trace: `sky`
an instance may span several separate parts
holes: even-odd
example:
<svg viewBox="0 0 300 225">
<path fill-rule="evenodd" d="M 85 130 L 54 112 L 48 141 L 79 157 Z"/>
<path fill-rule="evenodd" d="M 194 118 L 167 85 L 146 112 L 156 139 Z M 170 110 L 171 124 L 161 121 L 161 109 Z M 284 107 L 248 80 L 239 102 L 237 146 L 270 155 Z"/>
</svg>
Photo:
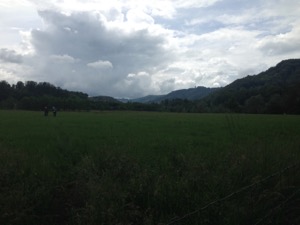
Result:
<svg viewBox="0 0 300 225">
<path fill-rule="evenodd" d="M 0 80 L 5 80 L 11 84 L 21 81 L 47 82 L 68 90 L 85 92 L 92 96 L 103 95 L 115 97 L 135 98 L 153 94 L 165 94 L 175 90 L 199 86 L 212 87 L 223 87 L 237 79 L 264 71 L 285 59 L 300 58 L 300 0 L 150 0 L 0 0 Z"/>
</svg>

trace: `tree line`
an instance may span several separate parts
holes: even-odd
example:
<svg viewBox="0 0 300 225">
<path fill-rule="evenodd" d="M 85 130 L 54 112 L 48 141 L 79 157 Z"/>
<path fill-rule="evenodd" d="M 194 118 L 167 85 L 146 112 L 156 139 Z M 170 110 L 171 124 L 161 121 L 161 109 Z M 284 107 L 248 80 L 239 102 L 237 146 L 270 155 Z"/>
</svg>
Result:
<svg viewBox="0 0 300 225">
<path fill-rule="evenodd" d="M 20 81 L 15 84 L 11 85 L 6 81 L 0 81 L 0 107 L 3 109 L 13 109 L 36 110 L 42 110 L 46 106 L 54 106 L 62 110 L 69 110 L 84 109 L 88 107 L 88 95 L 84 93 L 80 92 L 75 92 L 62 89 L 51 84 L 47 82 L 42 82 L 38 83 L 34 81 L 28 81 L 24 83 Z"/>
<path fill-rule="evenodd" d="M 20 81 L 12 85 L 5 81 L 0 81 L 0 109 L 40 110 L 43 110 L 45 106 L 51 107 L 54 106 L 59 110 L 82 110 L 86 111 L 93 110 L 122 110 L 145 111 L 170 112 L 203 113 L 220 113 L 224 112 L 245 113 L 259 113 L 280 114 L 285 113 L 300 114 L 300 82 L 284 90 L 273 85 L 268 85 L 260 90 L 254 86 L 247 89 L 242 86 L 233 90 L 230 88 L 223 88 L 205 98 L 198 100 L 176 99 L 167 99 L 157 103 L 146 103 L 130 102 L 124 103 L 112 98 L 104 101 L 100 99 L 96 100 L 88 97 L 86 93 L 64 90 L 49 83 L 45 82 L 38 83 L 33 81 L 29 81 L 24 83 Z"/>
<path fill-rule="evenodd" d="M 33 81 L 28 81 L 24 83 L 20 81 L 12 85 L 5 81 L 0 81 L 0 109 L 42 110 L 46 106 L 50 107 L 54 106 L 59 110 L 124 110 L 147 111 L 180 112 L 207 113 L 218 112 L 282 114 L 282 113 L 295 114 L 300 114 L 300 59 L 284 60 L 276 66 L 260 74 L 239 79 L 199 100 L 191 100 L 175 98 L 171 99 L 165 99 L 159 102 L 145 103 L 130 102 L 124 103 L 113 98 L 109 97 L 94 97 L 90 98 L 86 93 L 64 90 L 49 83 L 45 82 L 38 83 Z"/>
</svg>

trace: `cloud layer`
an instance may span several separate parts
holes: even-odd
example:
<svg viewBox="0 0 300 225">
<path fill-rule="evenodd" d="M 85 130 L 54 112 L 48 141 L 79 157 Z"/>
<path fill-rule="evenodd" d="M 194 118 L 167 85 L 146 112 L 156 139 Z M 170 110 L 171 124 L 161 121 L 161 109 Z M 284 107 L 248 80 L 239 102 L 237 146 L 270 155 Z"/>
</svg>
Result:
<svg viewBox="0 0 300 225">
<path fill-rule="evenodd" d="M 67 89 L 83 91 L 93 95 L 108 95 L 116 97 L 138 97 L 150 94 L 162 94 L 177 89 L 198 86 L 223 86 L 238 78 L 264 70 L 282 60 L 289 58 L 300 58 L 300 3 L 295 0 L 276 0 L 271 4 L 261 0 L 247 1 L 220 0 L 210 1 L 205 0 L 173 1 L 164 0 L 160 1 L 79 1 L 46 1 L 41 0 L 29 2 L 23 1 L 27 9 L 35 8 L 37 13 L 31 18 L 40 22 L 31 22 L 32 28 L 25 27 L 19 30 L 20 41 L 14 45 L 5 40 L 0 45 L 0 78 L 13 82 L 17 80 L 25 80 L 47 81 Z M 3 8 L 12 7 L 17 8 L 18 4 L 12 1 Z M 12 28 L 12 24 L 5 25 Z"/>
</svg>

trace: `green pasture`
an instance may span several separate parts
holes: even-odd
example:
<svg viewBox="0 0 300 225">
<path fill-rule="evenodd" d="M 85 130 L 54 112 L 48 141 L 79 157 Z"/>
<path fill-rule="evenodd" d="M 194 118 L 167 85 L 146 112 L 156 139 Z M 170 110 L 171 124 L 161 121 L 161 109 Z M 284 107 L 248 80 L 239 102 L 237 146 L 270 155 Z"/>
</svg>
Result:
<svg viewBox="0 0 300 225">
<path fill-rule="evenodd" d="M 0 224 L 150 224 L 166 224 L 200 208 L 204 205 L 257 182 L 254 187 L 221 203 L 214 204 L 207 209 L 179 221 L 178 224 L 254 224 L 261 220 L 263 224 L 297 224 L 300 220 L 299 206 L 300 196 L 298 192 L 300 181 L 299 167 L 300 151 L 300 117 L 289 115 L 202 114 L 142 112 L 58 112 L 57 117 L 50 115 L 46 118 L 42 112 L 16 111 L 0 111 L 0 206 Z M 277 174 L 266 182 L 258 182 L 273 174 Z"/>
</svg>

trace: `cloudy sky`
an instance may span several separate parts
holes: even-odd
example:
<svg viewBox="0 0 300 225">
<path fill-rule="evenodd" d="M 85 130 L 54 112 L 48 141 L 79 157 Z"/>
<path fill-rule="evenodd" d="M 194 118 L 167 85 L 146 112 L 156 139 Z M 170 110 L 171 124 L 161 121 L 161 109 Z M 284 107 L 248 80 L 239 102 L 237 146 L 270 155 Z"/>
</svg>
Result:
<svg viewBox="0 0 300 225">
<path fill-rule="evenodd" d="M 151 94 L 164 94 L 174 90 L 198 86 L 215 87 L 224 86 L 239 78 L 261 72 L 285 59 L 300 58 L 300 0 L 294 0 L 108 0 L 0 0 L 0 80 L 5 80 L 12 84 L 21 81 L 33 80 L 38 82 L 45 81 L 69 90 L 82 91 L 91 95 L 107 95 L 115 97 L 139 97 Z"/>
</svg>

